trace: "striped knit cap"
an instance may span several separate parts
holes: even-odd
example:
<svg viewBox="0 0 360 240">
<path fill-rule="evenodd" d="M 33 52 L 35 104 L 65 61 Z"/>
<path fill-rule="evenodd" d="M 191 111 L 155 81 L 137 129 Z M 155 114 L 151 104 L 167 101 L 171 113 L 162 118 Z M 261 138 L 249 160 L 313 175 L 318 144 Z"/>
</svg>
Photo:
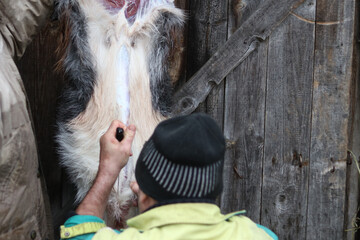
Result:
<svg viewBox="0 0 360 240">
<path fill-rule="evenodd" d="M 150 138 L 145 144 L 138 159 L 135 172 L 137 181 L 142 191 L 156 200 L 161 201 L 181 199 L 204 199 L 213 200 L 222 192 L 222 181 L 223 163 L 225 148 L 225 141 L 222 133 L 215 121 L 207 115 L 198 113 L 187 116 L 178 117 L 163 121 L 159 124 Z"/>
</svg>

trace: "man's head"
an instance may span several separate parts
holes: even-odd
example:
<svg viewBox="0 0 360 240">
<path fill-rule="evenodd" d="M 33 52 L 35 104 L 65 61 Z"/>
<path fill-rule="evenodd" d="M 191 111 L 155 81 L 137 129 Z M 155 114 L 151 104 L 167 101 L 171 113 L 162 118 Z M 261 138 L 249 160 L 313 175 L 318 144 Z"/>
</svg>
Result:
<svg viewBox="0 0 360 240">
<path fill-rule="evenodd" d="M 192 114 L 192 115 L 173 118 L 162 122 L 158 125 L 153 134 L 145 144 L 140 154 L 135 171 L 137 181 L 142 193 L 159 202 L 176 201 L 193 201 L 197 202 L 206 201 L 213 201 L 222 192 L 222 181 L 223 163 L 225 148 L 225 141 L 222 133 L 215 121 L 205 114 Z"/>
</svg>

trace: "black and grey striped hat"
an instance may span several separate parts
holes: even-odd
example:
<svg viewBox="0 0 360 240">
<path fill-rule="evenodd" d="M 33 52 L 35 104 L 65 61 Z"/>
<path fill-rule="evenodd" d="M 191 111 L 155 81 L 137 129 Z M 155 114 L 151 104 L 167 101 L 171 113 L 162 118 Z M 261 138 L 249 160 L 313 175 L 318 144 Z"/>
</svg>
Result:
<svg viewBox="0 0 360 240">
<path fill-rule="evenodd" d="M 198 113 L 187 116 L 178 117 L 163 121 L 159 124 L 150 138 L 145 144 L 138 159 L 135 172 L 137 181 L 142 191 L 156 200 L 159 201 L 179 199 L 206 199 L 213 200 L 222 192 L 222 181 L 223 163 L 225 148 L 225 141 L 222 132 L 214 120 L 205 114 Z"/>
</svg>

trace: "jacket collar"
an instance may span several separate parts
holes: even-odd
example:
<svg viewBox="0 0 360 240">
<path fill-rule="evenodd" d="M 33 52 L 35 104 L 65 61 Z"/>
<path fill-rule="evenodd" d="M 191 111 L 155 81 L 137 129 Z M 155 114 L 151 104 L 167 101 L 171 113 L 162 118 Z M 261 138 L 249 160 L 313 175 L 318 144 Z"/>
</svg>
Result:
<svg viewBox="0 0 360 240">
<path fill-rule="evenodd" d="M 204 203 L 180 203 L 178 204 L 171 204 L 158 207 L 149 210 L 135 217 L 128 220 L 127 223 L 128 227 L 133 227 L 141 231 L 149 230 L 153 228 L 160 227 L 165 225 L 178 224 L 203 224 L 210 225 L 217 224 L 233 216 L 245 213 L 245 211 L 237 212 L 226 215 L 221 214 L 219 207 L 214 204 Z"/>
</svg>

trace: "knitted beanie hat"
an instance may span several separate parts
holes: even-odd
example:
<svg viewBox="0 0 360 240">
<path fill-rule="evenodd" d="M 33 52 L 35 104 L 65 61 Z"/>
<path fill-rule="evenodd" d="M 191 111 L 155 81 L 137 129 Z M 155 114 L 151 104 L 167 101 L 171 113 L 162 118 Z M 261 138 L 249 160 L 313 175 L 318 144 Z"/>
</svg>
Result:
<svg viewBox="0 0 360 240">
<path fill-rule="evenodd" d="M 135 175 L 140 188 L 143 192 L 158 201 L 174 200 L 179 199 L 206 199 L 213 200 L 222 192 L 222 182 L 223 162 L 225 150 L 225 141 L 222 132 L 214 120 L 205 114 L 197 114 L 177 117 L 163 121 L 156 128 L 153 134 L 145 144 L 141 152 L 136 165 Z"/>
</svg>

